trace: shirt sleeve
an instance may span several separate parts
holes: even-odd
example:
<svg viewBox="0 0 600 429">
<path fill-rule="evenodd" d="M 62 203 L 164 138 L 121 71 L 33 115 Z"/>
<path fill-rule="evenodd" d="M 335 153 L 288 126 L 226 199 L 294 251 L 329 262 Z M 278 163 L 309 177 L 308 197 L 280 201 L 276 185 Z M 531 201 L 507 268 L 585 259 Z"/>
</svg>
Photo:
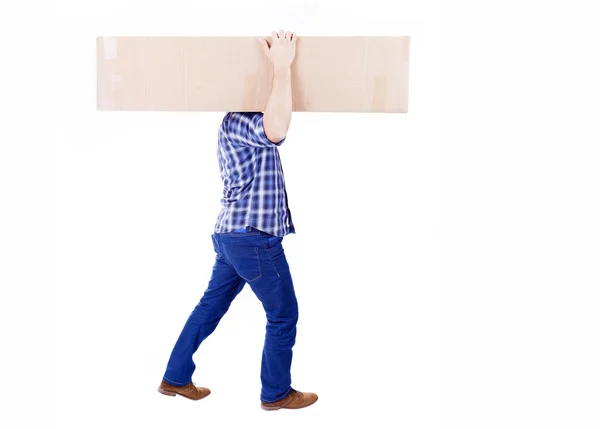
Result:
<svg viewBox="0 0 600 429">
<path fill-rule="evenodd" d="M 278 142 L 273 142 L 269 140 L 265 133 L 263 123 L 263 112 L 230 112 L 225 119 L 226 120 L 225 129 L 227 133 L 227 137 L 232 143 L 236 145 L 256 147 L 266 147 L 279 146 L 286 140 L 284 139 Z"/>
</svg>

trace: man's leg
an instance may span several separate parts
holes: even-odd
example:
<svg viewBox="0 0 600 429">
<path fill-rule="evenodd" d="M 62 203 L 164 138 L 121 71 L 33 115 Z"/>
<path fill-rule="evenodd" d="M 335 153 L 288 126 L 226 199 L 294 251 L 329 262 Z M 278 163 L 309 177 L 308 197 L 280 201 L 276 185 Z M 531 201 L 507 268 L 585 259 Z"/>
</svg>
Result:
<svg viewBox="0 0 600 429">
<path fill-rule="evenodd" d="M 292 349 L 295 343 L 296 333 L 296 324 L 298 320 L 298 306 L 288 263 L 282 246 L 280 237 L 262 236 L 262 240 L 264 244 L 259 253 L 261 260 L 261 277 L 249 283 L 253 291 L 261 302 L 265 310 L 267 318 L 266 333 L 262 357 L 261 374 L 262 389 L 260 399 L 264 402 L 274 402 L 285 398 L 291 391 L 291 377 Z"/>
<path fill-rule="evenodd" d="M 203 296 L 190 315 L 173 349 L 163 378 L 168 383 L 177 386 L 182 386 L 190 383 L 195 367 L 192 357 L 204 339 L 208 337 L 216 328 L 220 320 L 229 308 L 231 303 L 243 288 L 245 281 L 220 253 L 215 245 L 217 255 L 208 287 L 205 291 Z"/>
<path fill-rule="evenodd" d="M 262 386 L 261 402 L 274 402 L 286 397 L 291 391 L 291 376 L 292 348 L 295 342 L 298 307 L 289 268 L 282 245 L 282 237 L 276 237 L 254 229 L 244 234 L 222 234 L 220 243 L 223 256 L 249 284 L 263 305 L 267 316 L 266 334 L 262 360 L 261 375 Z"/>
</svg>

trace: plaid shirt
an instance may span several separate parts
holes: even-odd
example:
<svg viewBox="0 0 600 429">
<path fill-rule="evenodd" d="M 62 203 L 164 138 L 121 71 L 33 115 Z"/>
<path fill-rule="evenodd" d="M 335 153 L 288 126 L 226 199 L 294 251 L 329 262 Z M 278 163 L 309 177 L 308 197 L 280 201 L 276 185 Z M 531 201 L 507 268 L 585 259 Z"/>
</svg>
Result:
<svg viewBox="0 0 600 429">
<path fill-rule="evenodd" d="M 277 146 L 281 145 L 285 139 L 277 143 L 271 142 L 266 136 L 263 125 L 263 114 L 259 112 L 231 112 L 226 114 L 219 129 L 218 148 L 218 159 L 220 172 L 224 187 L 223 196 L 221 200 L 222 207 L 215 226 L 215 233 L 232 231 L 249 226 L 276 236 L 284 236 L 295 231 L 287 201 L 283 172 Z"/>
</svg>

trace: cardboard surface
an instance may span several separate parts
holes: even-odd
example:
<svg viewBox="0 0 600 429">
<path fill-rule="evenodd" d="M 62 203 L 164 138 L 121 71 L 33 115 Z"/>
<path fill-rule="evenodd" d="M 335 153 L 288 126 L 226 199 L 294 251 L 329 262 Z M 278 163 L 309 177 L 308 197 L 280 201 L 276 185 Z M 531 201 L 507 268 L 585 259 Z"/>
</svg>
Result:
<svg viewBox="0 0 600 429">
<path fill-rule="evenodd" d="M 97 37 L 97 110 L 226 111 L 264 111 L 270 93 L 273 76 L 272 67 L 255 37 Z M 408 75 L 409 37 L 323 37 L 299 36 L 292 68 L 292 86 L 293 110 L 297 112 L 389 112 L 406 113 L 408 108 Z M 263 38 L 270 42 L 271 36 Z"/>
</svg>

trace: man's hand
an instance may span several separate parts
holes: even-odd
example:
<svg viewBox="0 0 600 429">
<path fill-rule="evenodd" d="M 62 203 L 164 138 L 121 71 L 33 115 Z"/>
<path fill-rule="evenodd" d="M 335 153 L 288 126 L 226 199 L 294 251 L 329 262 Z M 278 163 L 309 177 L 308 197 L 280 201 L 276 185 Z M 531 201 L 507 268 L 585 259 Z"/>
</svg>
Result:
<svg viewBox="0 0 600 429">
<path fill-rule="evenodd" d="M 296 43 L 296 37 L 295 33 L 285 32 L 281 29 L 278 33 L 273 30 L 272 35 L 271 45 L 268 44 L 267 41 L 262 38 L 258 39 L 266 55 L 273 65 L 275 71 L 283 69 L 289 68 L 295 57 Z"/>
<path fill-rule="evenodd" d="M 297 38 L 294 33 L 286 32 L 280 29 L 279 33 L 273 32 L 272 36 L 271 47 L 264 39 L 259 38 L 265 54 L 269 59 L 273 65 L 273 85 L 263 118 L 263 124 L 265 133 L 270 141 L 278 143 L 286 137 L 291 120 L 292 108 L 291 69 L 291 65 L 295 57 L 296 42 Z"/>
</svg>

